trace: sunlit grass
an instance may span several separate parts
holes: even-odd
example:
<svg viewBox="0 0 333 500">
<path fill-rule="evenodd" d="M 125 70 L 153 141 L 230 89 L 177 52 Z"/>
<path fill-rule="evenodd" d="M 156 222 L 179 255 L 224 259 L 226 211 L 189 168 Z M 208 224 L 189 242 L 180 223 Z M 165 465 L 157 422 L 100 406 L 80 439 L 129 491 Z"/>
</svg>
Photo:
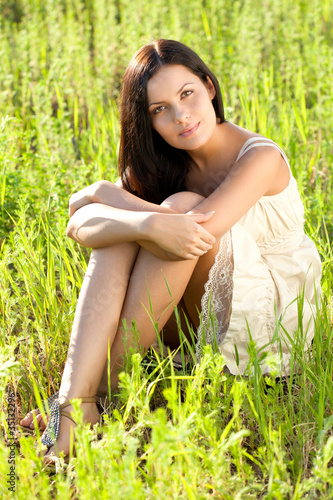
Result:
<svg viewBox="0 0 333 500">
<path fill-rule="evenodd" d="M 17 392 L 16 408 L 23 413 L 35 406 L 40 395 L 50 395 L 59 388 L 77 298 L 87 263 L 89 252 L 65 237 L 68 200 L 72 192 L 100 179 L 116 180 L 119 131 L 117 110 L 121 77 L 133 52 L 153 37 L 175 38 L 193 47 L 211 67 L 221 82 L 228 120 L 272 138 L 286 151 L 305 205 L 305 230 L 318 246 L 323 264 L 323 302 L 316 320 L 316 334 L 308 360 L 297 346 L 294 353 L 301 370 L 291 379 L 280 381 L 262 376 L 258 352 L 250 342 L 252 376 L 235 378 L 223 373 L 223 358 L 207 348 L 201 364 L 176 372 L 170 358 L 164 359 L 157 352 L 142 363 L 138 353 L 128 359 L 128 371 L 122 375 L 119 392 L 113 395 L 100 441 L 95 430 L 78 426 L 76 452 L 69 468 L 49 477 L 35 451 L 36 439 L 20 437 L 16 465 L 16 498 L 215 499 L 309 499 L 333 497 L 332 336 L 332 202 L 333 6 L 329 0 L 306 2 L 298 0 L 224 2 L 210 0 L 179 4 L 173 0 L 144 1 L 71 0 L 38 2 L 7 2 L 0 10 L 0 377 L 1 417 L 5 437 L 7 412 L 4 392 L 10 388 Z M 0 439 L 0 495 L 10 497 L 5 477 L 8 471 L 6 439 Z"/>
</svg>

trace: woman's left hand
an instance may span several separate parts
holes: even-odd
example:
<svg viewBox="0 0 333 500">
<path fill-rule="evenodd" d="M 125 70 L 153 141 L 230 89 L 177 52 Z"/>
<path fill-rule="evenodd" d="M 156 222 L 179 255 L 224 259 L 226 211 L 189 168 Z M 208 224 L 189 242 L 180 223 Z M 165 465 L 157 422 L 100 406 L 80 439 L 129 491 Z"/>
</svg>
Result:
<svg viewBox="0 0 333 500">
<path fill-rule="evenodd" d="M 202 214 L 166 214 L 154 213 L 150 214 L 143 220 L 142 227 L 142 238 L 157 245 L 163 250 L 164 254 L 168 256 L 168 260 L 183 260 L 194 259 L 201 256 L 209 250 L 216 241 L 215 237 L 202 227 L 202 223 L 206 222 L 212 218 L 213 212 Z M 141 245 L 150 251 L 149 244 Z M 158 255 L 153 250 L 154 255 Z"/>
<path fill-rule="evenodd" d="M 86 205 L 93 203 L 96 200 L 93 200 L 94 195 L 95 191 L 94 184 L 84 188 L 71 196 L 69 200 L 69 217 L 71 218 L 77 210 L 81 208 Z"/>
</svg>

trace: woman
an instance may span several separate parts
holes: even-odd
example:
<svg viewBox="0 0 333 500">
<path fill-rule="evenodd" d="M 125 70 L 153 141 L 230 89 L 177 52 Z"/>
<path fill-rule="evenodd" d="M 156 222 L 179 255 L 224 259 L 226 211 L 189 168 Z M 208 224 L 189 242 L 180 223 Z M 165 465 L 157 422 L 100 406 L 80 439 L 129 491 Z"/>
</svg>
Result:
<svg viewBox="0 0 333 500">
<path fill-rule="evenodd" d="M 77 306 L 66 364 L 57 401 L 52 404 L 51 418 L 60 429 L 55 445 L 50 428 L 44 432 L 44 442 L 49 446 L 45 459 L 50 462 L 55 453 L 69 453 L 69 436 L 74 425 L 70 415 L 72 407 L 67 400 L 81 397 L 84 420 L 93 424 L 100 420 L 94 396 L 99 392 L 106 393 L 109 382 L 112 388 L 116 388 L 125 350 L 137 340 L 141 349 L 147 350 L 156 339 L 154 322 L 158 322 L 164 343 L 175 349 L 180 343 L 173 307 L 177 304 L 198 331 L 196 350 L 199 358 L 203 336 L 211 343 L 217 342 L 231 374 L 243 373 L 249 359 L 247 348 L 250 333 L 259 348 L 274 355 L 282 373 L 288 374 L 294 332 L 302 330 L 305 350 L 311 342 L 314 332 L 313 311 L 320 292 L 320 260 L 314 244 L 303 232 L 303 207 L 285 154 L 274 142 L 225 121 L 219 86 L 215 76 L 192 50 L 177 41 L 157 40 L 141 48 L 133 57 L 124 75 L 120 115 L 121 135 L 119 159 L 120 178 L 116 185 L 102 180 L 72 196 L 67 235 L 82 245 L 93 249 Z M 303 320 L 299 326 L 297 296 L 304 294 Z M 134 319 L 139 339 L 132 339 L 130 325 Z M 20 423 L 33 428 L 32 412 Z M 68 408 L 61 419 L 58 409 L 59 402 Z M 37 423 L 43 428 L 42 416 L 38 414 Z M 107 371 L 108 351 L 110 360 L 110 378 Z M 199 328 L 199 310 L 202 314 L 202 323 Z M 147 311 L 153 312 L 153 322 Z"/>
</svg>

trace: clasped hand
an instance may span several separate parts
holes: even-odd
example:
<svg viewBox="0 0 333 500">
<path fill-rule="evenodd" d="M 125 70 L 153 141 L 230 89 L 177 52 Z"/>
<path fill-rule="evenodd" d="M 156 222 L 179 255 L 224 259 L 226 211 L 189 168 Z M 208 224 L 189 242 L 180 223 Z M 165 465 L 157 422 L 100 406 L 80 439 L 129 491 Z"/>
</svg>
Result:
<svg viewBox="0 0 333 500">
<path fill-rule="evenodd" d="M 187 259 L 194 259 L 201 256 L 211 249 L 216 240 L 213 235 L 203 228 L 201 224 L 210 220 L 214 212 L 204 214 L 152 214 L 151 230 L 152 232 L 152 240 L 161 248 L 166 251 L 172 260 Z"/>
</svg>

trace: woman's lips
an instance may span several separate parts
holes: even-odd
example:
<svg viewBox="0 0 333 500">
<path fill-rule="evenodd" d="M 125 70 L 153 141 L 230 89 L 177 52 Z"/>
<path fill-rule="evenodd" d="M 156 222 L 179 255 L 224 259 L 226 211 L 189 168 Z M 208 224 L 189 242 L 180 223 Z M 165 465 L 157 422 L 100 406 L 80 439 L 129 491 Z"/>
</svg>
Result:
<svg viewBox="0 0 333 500">
<path fill-rule="evenodd" d="M 183 137 L 188 137 L 195 133 L 198 128 L 200 124 L 200 122 L 198 122 L 198 123 L 192 126 L 188 127 L 185 128 L 179 135 Z"/>
</svg>

